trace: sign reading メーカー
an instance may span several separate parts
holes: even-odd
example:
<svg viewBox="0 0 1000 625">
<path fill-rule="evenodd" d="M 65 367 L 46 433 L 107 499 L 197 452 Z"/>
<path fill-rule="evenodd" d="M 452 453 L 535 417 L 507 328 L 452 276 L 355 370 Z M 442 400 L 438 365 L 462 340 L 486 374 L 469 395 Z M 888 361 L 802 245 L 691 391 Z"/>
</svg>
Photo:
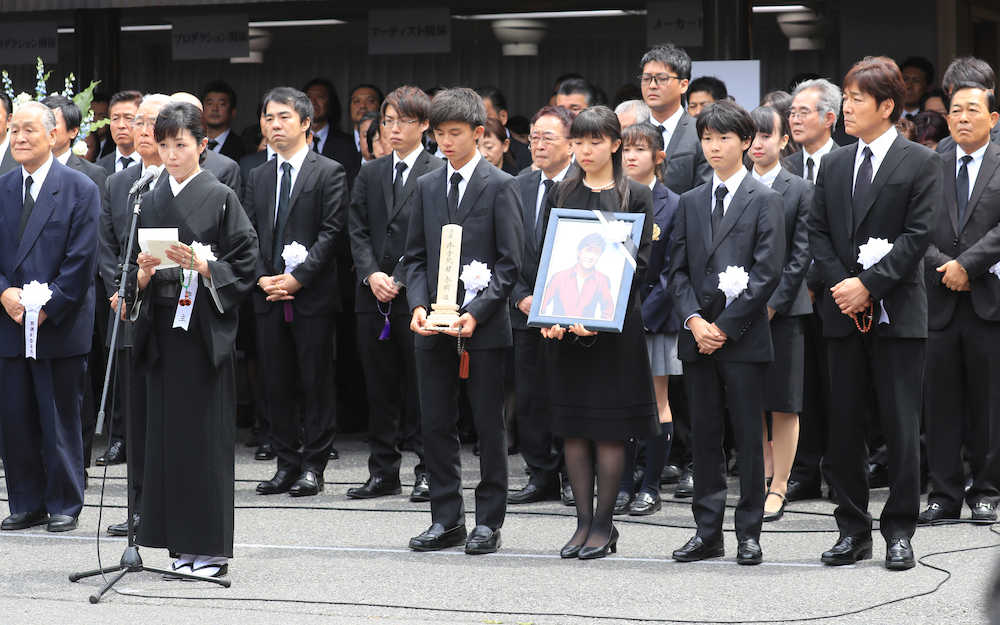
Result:
<svg viewBox="0 0 1000 625">
<path fill-rule="evenodd" d="M 245 57 L 249 55 L 249 40 L 247 15 L 220 15 L 200 17 L 189 17 L 175 18 L 171 20 L 173 27 L 171 32 L 173 60 L 213 59 L 237 57 Z"/>
<path fill-rule="evenodd" d="M 668 1 L 651 1 L 647 3 L 647 45 L 652 46 L 665 43 L 673 43 L 679 46 L 699 47 L 703 45 L 703 12 L 702 3 L 689 0 L 670 0 Z"/>
<path fill-rule="evenodd" d="M 451 34 L 450 13 L 447 8 L 425 8 L 427 9 L 388 11 L 378 10 L 369 12 L 368 25 L 368 54 L 379 54 L 428 53 L 446 53 L 451 51 Z"/>
</svg>

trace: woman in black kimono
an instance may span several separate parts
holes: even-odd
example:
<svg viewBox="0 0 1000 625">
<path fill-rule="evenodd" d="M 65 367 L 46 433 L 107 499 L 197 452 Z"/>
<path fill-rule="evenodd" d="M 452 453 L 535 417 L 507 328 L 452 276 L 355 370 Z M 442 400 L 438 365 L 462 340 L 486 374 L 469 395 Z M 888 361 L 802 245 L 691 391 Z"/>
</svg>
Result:
<svg viewBox="0 0 1000 625">
<path fill-rule="evenodd" d="M 156 119 L 155 136 L 166 173 L 143 199 L 139 227 L 177 228 L 180 244 L 168 248 L 165 260 L 145 253 L 137 254 L 138 284 L 136 357 L 138 366 L 148 371 L 146 460 L 138 544 L 166 548 L 178 556 L 171 569 L 205 577 L 224 577 L 233 551 L 235 400 L 233 355 L 239 305 L 253 287 L 258 250 L 256 234 L 234 192 L 198 166 L 207 143 L 199 109 L 185 102 L 165 106 Z M 180 266 L 167 269 L 157 268 L 168 261 Z"/>
<path fill-rule="evenodd" d="M 620 212 L 645 213 L 645 217 L 622 334 L 592 332 L 577 323 L 568 328 L 557 325 L 540 330 L 544 338 L 539 369 L 546 401 L 553 420 L 553 432 L 564 439 L 565 462 L 577 509 L 577 530 L 559 554 L 565 558 L 597 559 L 615 551 L 619 532 L 612 526 L 612 514 L 625 461 L 625 440 L 654 436 L 658 431 L 658 413 L 648 358 L 637 287 L 642 283 L 650 252 L 653 217 L 652 197 L 648 187 L 628 179 L 623 171 L 621 129 L 617 116 L 607 108 L 599 105 L 582 111 L 571 124 L 570 139 L 579 169 L 554 186 L 546 197 L 543 223 L 548 224 L 548 215 L 553 207 Z M 593 498 L 595 458 L 597 473 L 597 504 L 595 513 Z M 604 253 L 622 253 L 617 247 Z M 529 250 L 537 256 L 541 250 Z"/>
</svg>

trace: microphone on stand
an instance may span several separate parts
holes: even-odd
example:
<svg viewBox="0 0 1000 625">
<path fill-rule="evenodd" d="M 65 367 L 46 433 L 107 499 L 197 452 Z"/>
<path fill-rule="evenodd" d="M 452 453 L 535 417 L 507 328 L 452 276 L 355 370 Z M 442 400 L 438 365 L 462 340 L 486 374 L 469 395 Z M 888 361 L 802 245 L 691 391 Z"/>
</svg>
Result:
<svg viewBox="0 0 1000 625">
<path fill-rule="evenodd" d="M 162 171 L 162 166 L 149 166 L 139 179 L 133 184 L 129 191 L 129 195 L 132 196 L 145 187 L 147 187 Z"/>
</svg>

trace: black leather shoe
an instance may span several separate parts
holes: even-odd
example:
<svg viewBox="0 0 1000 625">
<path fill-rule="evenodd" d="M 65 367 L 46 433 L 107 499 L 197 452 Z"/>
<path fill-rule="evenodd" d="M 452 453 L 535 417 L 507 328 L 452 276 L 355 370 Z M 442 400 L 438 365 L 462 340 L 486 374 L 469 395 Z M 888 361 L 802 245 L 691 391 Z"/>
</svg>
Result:
<svg viewBox="0 0 1000 625">
<path fill-rule="evenodd" d="M 669 464 L 664 466 L 660 479 L 660 484 L 676 484 L 680 478 L 681 474 L 680 468 L 675 465 Z"/>
<path fill-rule="evenodd" d="M 619 534 L 616 528 L 612 526 L 612 530 L 608 540 L 605 544 L 599 547 L 582 547 L 577 556 L 579 560 L 585 560 L 603 558 L 607 556 L 609 552 L 612 553 L 617 553 L 617 543 L 619 538 Z"/>
<path fill-rule="evenodd" d="M 110 525 L 107 529 L 107 534 L 110 536 L 128 536 L 128 522 L 127 520 L 121 523 Z M 133 520 L 134 532 L 137 533 L 140 521 L 140 516 L 138 512 L 133 515 Z"/>
<path fill-rule="evenodd" d="M 410 502 L 426 502 L 430 501 L 429 478 L 428 473 L 422 473 L 417 477 L 410 495 Z"/>
<path fill-rule="evenodd" d="M 465 553 L 471 555 L 478 555 L 494 553 L 501 547 L 501 535 L 499 529 L 493 530 L 487 526 L 481 525 L 477 525 L 469 535 L 465 547 Z"/>
<path fill-rule="evenodd" d="M 278 494 L 288 492 L 296 480 L 297 474 L 288 469 L 278 469 L 274 475 L 270 480 L 261 482 L 256 486 L 256 493 L 263 495 Z"/>
<path fill-rule="evenodd" d="M 12 514 L 3 520 L 0 524 L 0 530 L 9 531 L 27 529 L 34 526 L 43 525 L 48 522 L 48 514 L 43 509 L 38 511 L 27 513 L 18 513 Z"/>
<path fill-rule="evenodd" d="M 780 520 L 783 516 L 786 504 L 787 504 L 787 498 L 779 493 L 774 491 L 768 491 L 767 496 L 773 495 L 781 499 L 781 503 L 778 510 L 770 513 L 765 510 L 762 520 L 764 522 L 772 522 Z"/>
<path fill-rule="evenodd" d="M 49 532 L 63 532 L 75 530 L 77 527 L 77 519 L 78 518 L 66 515 L 50 515 L 46 529 Z"/>
<path fill-rule="evenodd" d="M 613 515 L 622 515 L 627 514 L 633 498 L 631 493 L 627 491 L 619 491 L 617 495 L 613 511 Z"/>
<path fill-rule="evenodd" d="M 337 449 L 333 447 L 332 446 L 329 452 L 329 456 L 328 456 L 330 460 L 339 460 L 339 453 Z"/>
<path fill-rule="evenodd" d="M 117 439 L 112 441 L 105 453 L 98 457 L 95 462 L 98 466 L 113 465 L 124 463 L 126 461 L 125 442 Z"/>
<path fill-rule="evenodd" d="M 564 479 L 561 485 L 560 496 L 561 503 L 565 506 L 571 507 L 575 506 L 575 497 L 568 479 Z"/>
<path fill-rule="evenodd" d="M 462 545 L 466 542 L 467 534 L 465 526 L 461 525 L 447 530 L 439 523 L 434 523 L 429 528 L 419 535 L 410 539 L 409 544 L 410 549 L 421 552 L 434 551 Z"/>
<path fill-rule="evenodd" d="M 628 514 L 634 516 L 643 516 L 653 514 L 661 509 L 662 503 L 659 493 L 650 493 L 642 489 L 629 506 Z"/>
<path fill-rule="evenodd" d="M 694 480 L 693 471 L 689 468 L 683 470 L 676 487 L 673 496 L 678 499 L 689 498 L 693 496 Z"/>
<path fill-rule="evenodd" d="M 885 567 L 890 570 L 907 570 L 913 568 L 915 564 L 914 552 L 908 538 L 892 538 L 887 541 L 887 549 L 885 561 Z"/>
<path fill-rule="evenodd" d="M 737 562 L 740 565 L 757 565 L 762 563 L 763 559 L 762 550 L 757 539 L 751 538 L 745 538 L 738 541 Z"/>
<path fill-rule="evenodd" d="M 275 458 L 275 454 L 270 443 L 262 443 L 257 449 L 254 455 L 254 459 L 260 461 L 267 461 Z"/>
<path fill-rule="evenodd" d="M 582 545 L 578 544 L 567 543 L 560 551 L 560 557 L 563 559 L 568 559 L 577 558 L 582 547 Z"/>
<path fill-rule="evenodd" d="M 789 480 L 787 487 L 785 498 L 787 502 L 801 501 L 813 499 L 822 499 L 822 491 L 819 482 L 806 482 L 795 480 Z"/>
<path fill-rule="evenodd" d="M 942 505 L 937 502 L 930 502 L 927 508 L 920 512 L 917 521 L 918 525 L 928 525 L 939 521 L 960 519 L 960 511 L 950 511 L 945 509 Z"/>
<path fill-rule="evenodd" d="M 509 494 L 507 498 L 507 502 L 512 505 L 532 503 L 554 499 L 556 495 L 555 489 L 543 484 L 537 484 L 530 482 L 520 490 L 514 493 Z"/>
<path fill-rule="evenodd" d="M 289 494 L 293 497 L 312 496 L 322 492 L 324 487 L 324 483 L 322 475 L 312 470 L 305 470 L 289 490 Z"/>
<path fill-rule="evenodd" d="M 713 558 L 723 557 L 725 553 L 723 541 L 719 540 L 717 543 L 707 544 L 701 537 L 696 535 L 689 540 L 684 546 L 679 549 L 674 551 L 672 555 L 673 559 L 678 562 L 693 562 Z"/>
<path fill-rule="evenodd" d="M 872 555 L 872 541 L 870 536 L 848 536 L 839 538 L 837 542 L 832 548 L 821 555 L 821 561 L 825 564 L 832 566 L 850 565 L 862 560 L 870 559 Z"/>
<path fill-rule="evenodd" d="M 991 503 L 985 500 L 982 500 L 971 506 L 972 514 L 972 520 L 976 522 L 987 523 L 997 522 L 997 512 L 995 506 Z"/>
<path fill-rule="evenodd" d="M 367 499 L 401 494 L 401 486 L 397 477 L 395 480 L 389 480 L 380 475 L 372 475 L 363 486 L 348 489 L 346 494 L 348 498 L 357 499 Z"/>
</svg>

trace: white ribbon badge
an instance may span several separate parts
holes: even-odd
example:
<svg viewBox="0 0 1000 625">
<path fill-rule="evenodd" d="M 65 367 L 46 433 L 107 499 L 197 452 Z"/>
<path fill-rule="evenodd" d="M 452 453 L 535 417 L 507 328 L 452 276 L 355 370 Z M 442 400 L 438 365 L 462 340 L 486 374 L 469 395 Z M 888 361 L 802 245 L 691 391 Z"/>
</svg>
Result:
<svg viewBox="0 0 1000 625">
<path fill-rule="evenodd" d="M 50 300 L 52 293 L 47 284 L 32 281 L 22 287 L 20 300 L 25 309 L 24 319 L 25 337 L 25 352 L 26 358 L 37 359 L 36 350 L 37 346 L 38 322 L 39 314 L 44 305 Z"/>
<path fill-rule="evenodd" d="M 192 269 L 182 270 L 181 291 L 178 298 L 178 302 L 172 327 L 188 331 L 189 325 L 197 294 L 199 273 Z M 196 256 L 207 261 L 213 261 L 217 260 L 210 247 L 196 241 L 191 244 Z"/>
</svg>

